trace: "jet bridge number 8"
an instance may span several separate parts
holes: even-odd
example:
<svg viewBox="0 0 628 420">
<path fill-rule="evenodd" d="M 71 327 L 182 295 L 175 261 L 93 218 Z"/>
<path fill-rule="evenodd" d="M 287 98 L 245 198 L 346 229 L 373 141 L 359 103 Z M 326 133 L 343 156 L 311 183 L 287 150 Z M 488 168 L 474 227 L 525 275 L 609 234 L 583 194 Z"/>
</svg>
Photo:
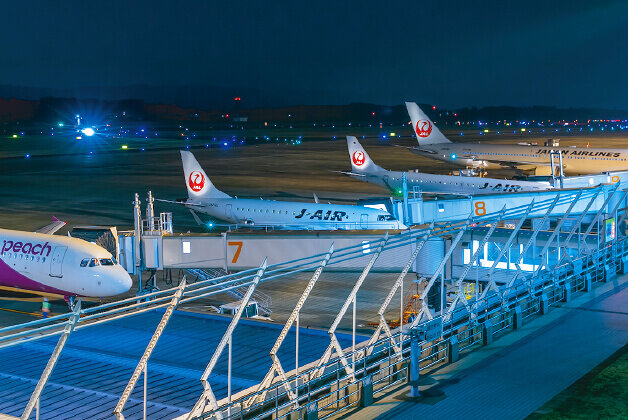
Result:
<svg viewBox="0 0 628 420">
<path fill-rule="evenodd" d="M 478 201 L 474 203 L 474 211 L 476 216 L 482 216 L 486 214 L 485 202 L 483 201 Z"/>
</svg>

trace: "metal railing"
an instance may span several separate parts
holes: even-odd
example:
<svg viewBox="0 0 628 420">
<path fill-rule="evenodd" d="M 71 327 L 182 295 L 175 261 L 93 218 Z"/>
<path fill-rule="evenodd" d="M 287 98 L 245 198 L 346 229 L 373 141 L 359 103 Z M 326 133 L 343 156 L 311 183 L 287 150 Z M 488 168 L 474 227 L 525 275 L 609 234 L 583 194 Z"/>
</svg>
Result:
<svg viewBox="0 0 628 420">
<path fill-rule="evenodd" d="M 235 290 L 246 290 L 240 306 L 201 378 L 205 389 L 187 418 L 250 418 L 268 416 L 280 418 L 307 408 L 315 407 L 321 419 L 360 403 L 367 378 L 375 396 L 407 381 L 411 354 L 409 331 L 422 331 L 427 337 L 420 342 L 422 350 L 418 362 L 420 372 L 426 372 L 448 362 L 453 356 L 450 346 L 455 345 L 456 352 L 468 352 L 494 335 L 504 334 L 519 322 L 515 317 L 528 318 L 576 292 L 588 289 L 588 284 L 604 280 L 623 265 L 626 255 L 626 236 L 607 242 L 603 240 L 603 210 L 623 228 L 626 191 L 607 186 L 581 190 L 559 191 L 554 198 L 530 203 L 493 214 L 470 216 L 463 221 L 438 223 L 371 240 L 367 249 L 363 243 L 314 255 L 273 265 L 262 264 L 256 268 L 194 282 L 184 282 L 176 287 L 85 309 L 79 307 L 71 313 L 0 329 L 0 348 L 58 335 L 60 340 L 22 418 L 28 418 L 36 404 L 69 335 L 76 330 L 163 308 L 169 316 L 178 305 Z M 314 273 L 270 353 L 271 369 L 260 385 L 233 394 L 229 385 L 227 398 L 216 399 L 209 384 L 215 362 L 225 348 L 231 348 L 231 337 L 246 303 L 254 295 L 258 284 L 306 272 Z M 295 369 L 285 372 L 277 353 L 290 327 L 296 322 L 296 338 L 298 343 L 300 310 L 325 267 L 360 258 L 364 267 L 329 330 L 330 344 L 319 359 L 299 367 L 297 346 Z M 412 248 L 411 256 L 385 296 L 377 316 L 379 325 L 371 337 L 362 343 L 356 343 L 356 304 L 360 287 L 381 253 L 404 248 Z M 557 206 L 568 206 L 568 210 L 562 212 L 538 258 L 542 261 L 533 272 L 524 272 L 520 265 L 526 252 L 521 252 L 507 281 L 497 281 L 494 276 L 498 263 L 510 248 L 531 214 L 544 214 L 524 248 L 536 251 L 534 241 Z M 450 278 L 445 282 L 446 269 L 464 248 L 463 234 L 474 229 L 484 229 L 482 244 L 490 242 L 496 226 L 506 220 L 518 220 L 507 240 L 499 242 L 500 251 L 492 267 L 480 277 L 479 252 L 475 252 L 457 275 L 449 273 Z M 420 258 L 425 241 L 443 238 L 451 243 L 434 272 L 417 282 L 421 289 L 416 298 L 416 312 L 412 320 L 404 320 L 404 281 L 416 258 Z M 595 200 L 601 193 L 606 196 L 604 209 L 581 215 L 578 224 L 588 215 L 586 233 L 570 229 L 568 240 L 563 240 L 562 225 L 576 201 Z M 116 409 L 116 413 L 121 419 L 125 400 L 143 372 L 146 381 L 149 357 L 167 323 L 167 316 L 159 324 Z M 352 345 L 343 349 L 335 335 L 340 322 L 350 312 L 352 320 Z M 476 296 L 464 296 L 462 284 L 476 274 Z M 438 311 L 428 297 L 432 288 L 439 288 L 444 307 Z M 436 321 L 443 327 L 434 337 L 428 338 L 427 326 Z M 399 314 L 400 327 L 389 328 L 387 317 L 391 312 Z M 454 290 L 452 298 L 444 301 L 445 283 Z M 398 308 L 388 309 L 396 295 L 400 296 Z M 229 349 L 229 384 L 231 376 L 231 353 Z M 549 267 L 550 255 L 557 262 Z M 576 237 L 577 249 L 569 240 Z"/>
</svg>

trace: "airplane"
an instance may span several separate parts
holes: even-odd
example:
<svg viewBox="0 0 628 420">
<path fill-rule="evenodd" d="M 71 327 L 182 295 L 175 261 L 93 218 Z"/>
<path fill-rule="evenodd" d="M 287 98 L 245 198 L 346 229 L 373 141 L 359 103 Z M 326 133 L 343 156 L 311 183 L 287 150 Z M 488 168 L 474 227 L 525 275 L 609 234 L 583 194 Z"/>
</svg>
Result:
<svg viewBox="0 0 628 420">
<path fill-rule="evenodd" d="M 423 193 L 448 194 L 458 194 L 463 195 L 502 192 L 535 191 L 551 189 L 550 182 L 509 180 L 468 176 L 439 175 L 423 173 L 418 172 L 405 172 L 407 189 L 411 191 L 416 188 Z M 342 172 L 353 178 L 383 186 L 395 194 L 401 194 L 403 186 L 402 176 L 404 172 L 387 170 L 375 164 L 355 136 L 347 136 L 348 150 L 353 172 Z"/>
<path fill-rule="evenodd" d="M 181 151 L 181 155 L 185 181 L 188 193 L 188 199 L 184 201 L 168 202 L 182 204 L 191 210 L 194 216 L 196 211 L 206 214 L 229 223 L 261 227 L 271 226 L 280 229 L 336 230 L 343 229 L 407 229 L 404 224 L 385 211 L 361 206 L 279 201 L 258 199 L 242 199 L 232 197 L 216 188 L 204 171 L 192 153 L 188 151 Z"/>
<path fill-rule="evenodd" d="M 628 149 L 593 148 L 585 147 L 557 147 L 522 145 L 475 143 L 455 143 L 446 138 L 415 102 L 405 102 L 419 146 L 410 148 L 414 153 L 453 164 L 458 166 L 482 169 L 494 169 L 508 167 L 521 170 L 534 171 L 536 175 L 551 175 L 551 157 L 553 153 L 558 159 L 558 152 L 562 155 L 563 170 L 565 174 L 576 175 L 595 174 L 605 171 L 620 171 L 628 169 Z"/>
<path fill-rule="evenodd" d="M 55 235 L 53 234 L 66 223 L 55 219 L 53 223 L 34 232 L 0 229 L 0 285 L 37 293 L 50 293 L 62 295 L 71 301 L 75 297 L 106 297 L 118 295 L 126 292 L 132 287 L 132 279 L 123 267 L 119 265 L 108 251 L 98 245 L 76 238 Z"/>
</svg>

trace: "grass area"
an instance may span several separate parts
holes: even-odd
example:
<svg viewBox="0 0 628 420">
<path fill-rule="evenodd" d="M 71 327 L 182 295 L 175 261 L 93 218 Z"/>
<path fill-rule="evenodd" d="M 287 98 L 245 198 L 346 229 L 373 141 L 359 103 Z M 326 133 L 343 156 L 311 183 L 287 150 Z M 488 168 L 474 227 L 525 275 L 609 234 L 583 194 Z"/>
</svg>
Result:
<svg viewBox="0 0 628 420">
<path fill-rule="evenodd" d="M 532 414 L 528 419 L 540 420 L 561 419 L 628 419 L 628 345 L 626 345 L 583 377 Z"/>
</svg>

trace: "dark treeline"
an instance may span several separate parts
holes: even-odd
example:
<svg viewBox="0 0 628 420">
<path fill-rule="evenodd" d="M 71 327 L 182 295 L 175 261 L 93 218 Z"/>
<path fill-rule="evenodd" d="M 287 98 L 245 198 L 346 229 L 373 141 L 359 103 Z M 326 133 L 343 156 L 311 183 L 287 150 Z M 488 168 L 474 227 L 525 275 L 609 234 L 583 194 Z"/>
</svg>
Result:
<svg viewBox="0 0 628 420">
<path fill-rule="evenodd" d="M 405 124 L 409 119 L 404 105 L 388 106 L 364 103 L 354 103 L 346 105 L 300 105 L 277 108 L 261 108 L 245 109 L 239 102 L 235 102 L 221 109 L 207 110 L 183 107 L 170 104 L 151 104 L 139 99 L 109 100 L 47 97 L 36 100 L 0 99 L 0 122 L 41 123 L 69 122 L 77 113 L 92 119 L 97 118 L 100 123 L 117 119 L 157 121 L 167 121 L 222 123 L 245 117 L 250 125 L 267 122 L 284 123 L 299 125 L 315 123 L 396 124 Z M 512 121 L 575 121 L 584 121 L 596 119 L 628 119 L 628 111 L 622 110 L 587 108 L 560 108 L 548 106 L 517 107 L 513 106 L 470 107 L 458 109 L 442 109 L 434 107 L 430 104 L 419 104 L 422 108 L 435 122 L 445 125 L 478 121 L 490 123 L 503 120 Z"/>
</svg>

